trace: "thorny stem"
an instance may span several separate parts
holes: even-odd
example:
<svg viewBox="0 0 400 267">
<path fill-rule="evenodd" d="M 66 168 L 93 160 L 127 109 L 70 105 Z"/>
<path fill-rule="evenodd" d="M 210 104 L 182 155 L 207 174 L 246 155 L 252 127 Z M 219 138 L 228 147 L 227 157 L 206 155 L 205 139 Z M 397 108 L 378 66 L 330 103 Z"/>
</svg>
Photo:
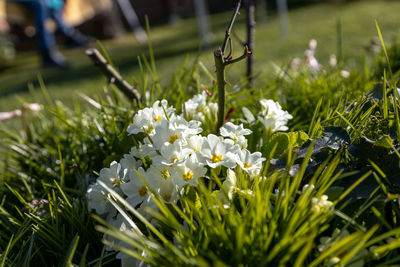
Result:
<svg viewBox="0 0 400 267">
<path fill-rule="evenodd" d="M 247 45 L 249 50 L 252 51 L 254 50 L 254 37 L 255 17 L 255 5 L 254 0 L 245 0 L 246 14 L 247 37 Z M 253 84 L 253 57 L 251 54 L 247 59 L 247 72 L 246 74 L 248 82 L 248 86 L 251 87 Z"/>
<path fill-rule="evenodd" d="M 243 55 L 237 58 L 232 60 L 225 60 L 221 49 L 219 49 L 214 51 L 214 57 L 216 69 L 217 77 L 218 99 L 218 119 L 216 133 L 218 133 L 219 128 L 224 125 L 225 117 L 225 83 L 226 85 L 225 78 L 225 67 L 229 65 L 240 61 L 251 55 L 251 51 L 249 51 L 246 45 Z"/>
<path fill-rule="evenodd" d="M 238 0 L 237 3 L 236 7 L 233 14 L 229 25 L 225 33 L 225 37 L 221 48 L 222 54 L 224 55 L 226 51 L 226 47 L 230 38 L 231 29 L 232 29 L 234 21 L 235 21 L 237 15 L 238 15 L 241 4 L 241 0 Z"/>
<path fill-rule="evenodd" d="M 225 67 L 223 55 L 221 49 L 219 49 L 214 51 L 214 57 L 216 68 L 217 77 L 218 99 L 218 120 L 217 125 L 216 132 L 217 134 L 219 129 L 224 124 L 225 108 Z"/>
<path fill-rule="evenodd" d="M 225 66 L 228 65 L 238 62 L 242 60 L 251 56 L 253 52 L 249 51 L 247 44 L 244 49 L 245 49 L 245 50 L 242 56 L 238 57 L 238 58 L 223 62 Z"/>
<path fill-rule="evenodd" d="M 108 78 L 109 82 L 115 85 L 124 94 L 129 98 L 135 100 L 137 105 L 140 106 L 141 96 L 135 88 L 122 78 L 122 76 L 112 67 L 98 50 L 94 48 L 89 48 L 91 49 L 86 50 L 86 55 L 91 58 L 95 66 L 99 68 L 102 73 Z"/>
<path fill-rule="evenodd" d="M 218 117 L 216 132 L 218 134 L 219 128 L 223 126 L 225 119 L 225 68 L 226 66 L 237 62 L 251 55 L 251 51 L 249 51 L 247 46 L 245 46 L 245 50 L 243 55 L 235 59 L 231 59 L 232 48 L 232 44 L 230 36 L 231 31 L 235 20 L 237 15 L 238 15 L 241 4 L 241 0 L 238 0 L 235 9 L 228 27 L 226 31 L 224 40 L 221 48 L 214 51 L 214 57 L 216 69 L 217 77 L 218 99 Z M 230 51 L 228 56 L 225 56 L 225 53 L 228 41 L 230 45 Z"/>
</svg>

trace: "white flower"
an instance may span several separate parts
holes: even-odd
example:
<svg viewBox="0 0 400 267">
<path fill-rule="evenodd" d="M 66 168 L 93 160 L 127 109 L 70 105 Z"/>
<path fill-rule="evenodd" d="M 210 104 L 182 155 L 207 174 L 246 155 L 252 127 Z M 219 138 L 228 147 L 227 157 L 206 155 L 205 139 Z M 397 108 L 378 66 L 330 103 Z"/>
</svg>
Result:
<svg viewBox="0 0 400 267">
<path fill-rule="evenodd" d="M 332 207 L 333 203 L 332 202 L 328 200 L 328 196 L 327 195 L 323 195 L 319 198 L 312 198 L 313 208 L 312 208 L 314 212 L 318 213 L 319 212 L 328 210 Z"/>
<path fill-rule="evenodd" d="M 140 206 L 137 210 L 140 214 L 144 216 L 146 219 L 151 221 L 153 217 L 152 216 L 151 211 L 156 211 L 158 210 L 158 206 L 157 205 L 154 201 L 151 196 L 147 196 L 144 200 Z"/>
<path fill-rule="evenodd" d="M 127 223 L 123 216 L 120 213 L 116 216 L 112 214 L 107 216 L 106 220 L 109 225 L 118 229 L 123 232 L 127 230 Z M 104 241 L 105 240 L 106 240 L 114 245 L 124 245 L 124 243 L 118 239 L 109 235 L 105 234 L 103 236 Z M 115 249 L 110 246 L 106 245 L 105 248 L 108 251 L 112 251 Z"/>
<path fill-rule="evenodd" d="M 88 210 L 95 210 L 97 214 L 101 215 L 115 211 L 116 211 L 112 204 L 109 201 L 107 197 L 108 193 L 100 184 L 96 183 L 91 185 L 90 185 L 86 193 L 87 200 L 88 204 Z"/>
<path fill-rule="evenodd" d="M 199 121 L 203 123 L 207 120 L 208 120 L 215 117 L 217 113 L 218 105 L 215 103 L 211 103 L 207 104 L 207 96 L 206 92 L 201 93 L 203 94 L 199 94 L 194 96 L 183 104 L 183 108 L 185 117 L 191 119 Z"/>
<path fill-rule="evenodd" d="M 127 127 L 127 132 L 130 134 L 136 134 L 140 132 L 146 132 L 152 136 L 154 127 L 164 119 L 166 119 L 166 112 L 168 116 L 172 115 L 175 109 L 167 106 L 168 102 L 165 100 L 160 101 L 156 101 L 151 108 L 147 108 L 138 111 L 138 113 L 134 116 L 133 123 Z M 160 105 L 161 102 L 161 107 Z"/>
<path fill-rule="evenodd" d="M 340 72 L 340 76 L 344 78 L 346 78 L 350 77 L 350 72 L 346 71 L 347 70 L 343 70 L 341 71 Z"/>
<path fill-rule="evenodd" d="M 239 151 L 238 155 L 239 155 L 237 163 L 241 168 L 252 176 L 259 175 L 260 171 L 262 167 L 262 162 L 265 161 L 265 158 L 261 157 L 261 153 L 260 152 L 256 152 L 252 153 L 246 149 L 242 149 L 244 150 Z"/>
<path fill-rule="evenodd" d="M 186 127 L 180 126 L 182 127 L 177 127 L 177 125 L 166 120 L 163 120 L 162 122 L 155 127 L 155 133 L 153 138 L 153 142 L 155 149 L 160 150 L 162 146 L 166 143 L 173 144 L 176 142 L 180 142 L 181 144 L 185 144 L 186 142 L 185 137 L 185 133 Z"/>
<path fill-rule="evenodd" d="M 120 173 L 126 172 L 126 176 L 125 174 L 123 180 L 125 182 L 127 182 L 130 180 L 126 180 L 132 175 L 131 173 L 133 172 L 142 165 L 142 162 L 140 160 L 136 160 L 136 159 L 130 152 L 129 154 L 125 154 L 123 158 L 120 161 L 121 168 L 121 172 Z"/>
<path fill-rule="evenodd" d="M 244 135 L 248 135 L 252 133 L 252 131 L 243 127 L 243 124 L 238 125 L 240 126 L 234 124 L 230 122 L 229 122 L 224 125 L 224 126 L 220 128 L 220 132 L 221 136 L 227 137 L 231 138 L 234 142 L 236 144 L 240 145 L 241 149 L 247 147 L 247 140 L 244 136 Z"/>
<path fill-rule="evenodd" d="M 98 178 L 100 181 L 104 182 L 107 186 L 112 187 L 118 187 L 121 183 L 126 173 L 123 172 L 121 176 L 121 165 L 115 161 L 114 161 L 110 164 L 110 168 L 104 168 L 100 170 L 100 174 Z"/>
<path fill-rule="evenodd" d="M 157 192 L 161 198 L 165 203 L 176 203 L 179 198 L 179 194 L 178 189 L 174 184 L 172 181 L 172 179 L 167 179 L 169 180 L 162 180 L 159 185 Z"/>
<path fill-rule="evenodd" d="M 214 115 L 218 113 L 218 104 L 213 102 L 212 102 L 207 105 L 206 105 L 204 109 L 204 113 L 209 117 L 213 116 L 210 114 L 214 114 Z"/>
<path fill-rule="evenodd" d="M 200 151 L 201 148 L 205 137 L 198 135 L 192 135 L 194 136 L 190 136 L 187 140 L 187 143 L 186 148 L 188 148 L 196 152 Z"/>
<path fill-rule="evenodd" d="M 317 47 L 317 42 L 315 39 L 311 39 L 309 43 L 309 49 L 306 50 L 305 53 L 306 56 L 305 65 L 309 67 L 310 70 L 315 71 L 316 71 L 322 68 L 322 65 L 320 65 L 315 57 L 315 51 Z"/>
<path fill-rule="evenodd" d="M 289 129 L 286 125 L 288 121 L 289 120 L 293 118 L 287 111 L 282 110 L 282 109 L 279 103 L 269 99 L 270 100 L 262 99 L 260 102 L 262 106 L 262 111 L 261 116 L 258 116 L 259 119 L 263 124 L 265 128 L 273 132 L 278 131 L 285 131 Z"/>
<path fill-rule="evenodd" d="M 201 123 L 200 121 L 194 120 L 186 121 L 182 116 L 176 115 L 178 116 L 171 116 L 171 117 L 170 121 L 174 124 L 176 128 L 185 130 L 185 135 L 194 135 L 198 134 L 202 132 Z"/>
<path fill-rule="evenodd" d="M 207 170 L 204 166 L 204 165 L 198 162 L 196 157 L 194 155 L 192 156 L 191 156 L 183 162 L 177 164 L 172 170 L 173 176 L 172 174 L 173 183 L 179 187 L 183 187 L 184 185 L 189 184 L 193 186 L 197 186 L 198 184 L 198 178 L 202 177 L 206 174 Z"/>
<path fill-rule="evenodd" d="M 115 209 L 109 201 L 108 198 L 108 193 L 106 189 L 98 183 L 94 183 L 96 184 L 90 185 L 86 193 L 87 198 L 88 202 L 88 210 L 94 209 L 99 214 L 111 213 L 115 211 Z M 97 180 L 103 182 L 107 186 L 113 189 L 116 193 L 121 194 L 120 186 L 123 182 L 124 178 L 126 175 L 126 171 L 121 171 L 121 165 L 115 161 L 110 164 L 110 168 L 104 168 L 100 170 L 100 174 Z"/>
<path fill-rule="evenodd" d="M 206 164 L 212 168 L 222 165 L 228 168 L 235 168 L 236 164 L 237 153 L 240 149 L 238 145 L 234 145 L 233 141 L 228 139 L 224 140 L 215 135 L 211 134 L 203 141 L 203 144 L 199 154 L 199 160 L 204 164 Z"/>
<path fill-rule="evenodd" d="M 24 108 L 34 112 L 38 112 L 44 109 L 43 105 L 36 103 L 28 103 L 23 105 Z"/>
<path fill-rule="evenodd" d="M 153 160 L 153 164 L 160 164 L 171 165 L 178 162 L 185 160 L 190 154 L 192 150 L 187 148 L 183 148 L 181 144 L 177 142 L 172 143 L 174 144 L 170 144 L 162 146 L 160 151 L 161 155 L 161 157 L 154 157 Z"/>
<path fill-rule="evenodd" d="M 308 66 L 310 70 L 315 71 L 316 71 L 322 68 L 322 67 L 317 60 L 314 55 L 315 51 L 313 50 L 306 50 L 305 52 L 306 58 L 305 62 L 306 66 Z"/>
<path fill-rule="evenodd" d="M 186 112 L 186 116 L 192 117 L 197 113 L 203 109 L 206 104 L 206 98 L 207 96 L 205 92 L 201 93 L 203 94 L 199 94 L 195 95 L 190 99 L 183 104 L 184 111 Z"/>
<path fill-rule="evenodd" d="M 151 159 L 159 154 L 153 145 L 154 144 L 148 143 L 145 144 L 140 146 L 138 153 L 138 157 L 142 159 L 148 156 L 148 157 L 152 158 Z"/>
<path fill-rule="evenodd" d="M 337 60 L 336 55 L 332 54 L 333 55 L 330 55 L 329 65 L 333 68 L 336 68 L 337 66 Z"/>
<path fill-rule="evenodd" d="M 311 39 L 309 43 L 309 49 L 315 51 L 317 47 L 317 41 L 315 39 Z"/>
<path fill-rule="evenodd" d="M 222 189 L 220 191 L 217 196 L 217 199 L 221 201 L 221 202 L 225 204 L 229 204 L 233 197 L 233 194 L 236 188 L 237 179 L 234 171 L 230 169 L 228 169 L 227 172 L 227 176 L 225 180 L 222 185 Z"/>
<path fill-rule="evenodd" d="M 150 187 L 158 186 L 157 185 L 156 177 L 151 176 L 147 176 L 143 168 L 140 167 L 137 172 L 132 172 L 129 178 L 129 182 L 121 184 L 121 189 L 127 197 L 126 201 L 134 207 L 143 201 L 147 197 L 149 193 L 149 189 L 147 185 L 142 182 L 141 178 L 146 180 Z"/>
<path fill-rule="evenodd" d="M 141 260 L 134 258 L 131 256 L 121 252 L 119 252 L 116 256 L 116 258 L 121 260 L 121 267 L 149 267 L 151 266 L 147 263 Z M 147 254 L 143 251 L 140 252 L 140 253 L 142 257 L 147 257 Z M 130 249 L 134 249 L 136 248 L 132 248 Z"/>
<path fill-rule="evenodd" d="M 96 213 L 101 214 L 110 213 L 116 210 L 109 201 L 107 197 L 108 193 L 106 189 L 96 182 L 94 185 L 90 185 L 86 193 L 87 198 L 88 202 L 88 208 L 89 210 L 93 209 L 96 210 Z M 116 193 L 121 194 L 120 185 L 126 175 L 126 171 L 121 171 L 121 165 L 115 161 L 113 161 L 110 166 L 110 168 L 104 168 L 100 170 L 100 175 L 97 180 L 103 182 L 107 186 L 113 189 Z"/>
</svg>

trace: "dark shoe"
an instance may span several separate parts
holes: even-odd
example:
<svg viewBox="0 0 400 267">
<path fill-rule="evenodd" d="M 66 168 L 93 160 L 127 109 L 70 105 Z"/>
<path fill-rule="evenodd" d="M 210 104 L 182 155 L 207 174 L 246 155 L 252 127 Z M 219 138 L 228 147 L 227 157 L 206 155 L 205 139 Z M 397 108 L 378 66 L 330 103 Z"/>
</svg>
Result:
<svg viewBox="0 0 400 267">
<path fill-rule="evenodd" d="M 79 32 L 80 31 L 75 30 L 71 30 L 65 35 L 66 41 L 66 46 L 69 48 L 79 47 L 83 46 L 87 46 L 91 41 L 92 40 Z"/>
<path fill-rule="evenodd" d="M 42 56 L 43 64 L 42 64 L 44 68 L 50 68 L 54 67 L 61 68 L 69 68 L 70 66 L 66 58 L 56 49 L 48 49 L 43 51 L 42 52 Z"/>
</svg>

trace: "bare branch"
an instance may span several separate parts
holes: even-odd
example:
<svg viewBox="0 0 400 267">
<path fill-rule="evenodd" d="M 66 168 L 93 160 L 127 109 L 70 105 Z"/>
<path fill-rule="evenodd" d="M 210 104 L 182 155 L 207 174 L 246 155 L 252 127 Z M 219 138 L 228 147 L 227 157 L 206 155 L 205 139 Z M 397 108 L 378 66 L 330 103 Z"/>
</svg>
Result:
<svg viewBox="0 0 400 267">
<path fill-rule="evenodd" d="M 247 37 L 247 45 L 250 51 L 254 51 L 254 41 L 255 33 L 254 35 L 255 19 L 255 5 L 254 0 L 245 0 L 246 14 Z M 253 57 L 251 54 L 247 59 L 247 71 L 246 75 L 248 80 L 248 86 L 252 88 L 253 82 Z"/>
<path fill-rule="evenodd" d="M 86 54 L 93 62 L 96 67 L 107 77 L 108 81 L 116 86 L 124 94 L 129 98 L 135 100 L 137 105 L 139 106 L 141 98 L 141 96 L 135 88 L 122 78 L 122 77 L 107 61 L 104 57 L 98 50 L 94 48 L 89 48 L 91 49 L 86 50 Z"/>
<path fill-rule="evenodd" d="M 241 4 L 241 0 L 238 0 L 237 3 L 236 7 L 233 14 L 229 25 L 226 31 L 225 36 L 221 49 L 223 56 L 225 53 L 226 48 L 229 38 L 230 40 L 230 36 L 231 30 L 232 28 L 237 15 L 238 15 Z"/>
<path fill-rule="evenodd" d="M 234 59 L 227 61 L 224 62 L 224 65 L 227 65 L 235 63 L 240 61 L 252 55 L 252 52 L 248 50 L 247 44 L 244 49 L 244 51 L 243 55 L 235 59 Z"/>
<path fill-rule="evenodd" d="M 224 122 L 225 110 L 225 67 L 223 55 L 221 49 L 219 49 L 214 51 L 214 57 L 216 69 L 217 77 L 218 99 L 218 118 L 216 132 L 218 135 L 219 128 L 223 126 Z"/>
</svg>

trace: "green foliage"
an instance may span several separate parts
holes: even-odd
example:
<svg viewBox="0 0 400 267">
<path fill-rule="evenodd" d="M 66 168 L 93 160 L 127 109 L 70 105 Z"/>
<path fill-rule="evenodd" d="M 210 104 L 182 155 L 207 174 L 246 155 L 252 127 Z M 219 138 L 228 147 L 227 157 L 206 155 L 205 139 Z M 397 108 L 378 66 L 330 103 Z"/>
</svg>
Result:
<svg viewBox="0 0 400 267">
<path fill-rule="evenodd" d="M 4 170 L 1 190 L 3 197 L 0 216 L 1 224 L 5 226 L 0 235 L 4 237 L 3 243 L 14 234 L 14 240 L 9 245 L 8 259 L 13 266 L 38 265 L 47 266 L 60 264 L 60 258 L 67 262 L 91 261 L 91 267 L 104 259 L 110 261 L 109 253 L 102 255 L 101 237 L 95 232 L 92 218 L 87 210 L 85 192 L 89 181 L 95 179 L 95 173 L 114 158 L 126 153 L 126 148 L 133 145 L 135 141 L 121 132 L 130 123 L 134 108 L 126 109 L 129 105 L 118 93 L 111 91 L 112 95 L 105 101 L 98 102 L 85 96 L 84 97 L 92 107 L 83 112 L 78 105 L 72 111 L 60 102 L 50 103 L 44 112 L 37 115 L 30 123 L 28 136 L 22 137 L 4 129 L 1 131 L 6 145 L 10 148 L 9 153 L 10 163 Z M 71 245 L 71 251 L 65 251 Z M 37 207 L 36 202 L 42 203 Z"/>
<path fill-rule="evenodd" d="M 119 158 L 138 143 L 134 136 L 127 136 L 126 130 L 138 108 L 113 89 L 107 88 L 103 98 L 82 97 L 88 104 L 83 111 L 78 103 L 72 109 L 60 102 L 53 102 L 44 88 L 43 93 L 48 102 L 42 114 L 28 118 L 29 128 L 23 135 L 1 128 L 1 148 L 8 156 L 2 167 L 0 215 L 0 266 L 54 266 L 58 265 L 101 266 L 114 266 L 120 263 L 104 244 L 124 253 L 123 261 L 138 262 L 143 261 L 156 266 L 232 266 L 241 264 L 247 266 L 324 266 L 337 263 L 346 267 L 356 262 L 367 266 L 392 264 L 399 262 L 400 212 L 399 204 L 400 123 L 399 116 L 400 100 L 394 76 L 387 79 L 384 72 L 383 83 L 372 90 L 377 81 L 367 72 L 360 74 L 353 72 L 349 78 L 343 78 L 337 70 L 317 72 L 301 71 L 296 74 L 286 71 L 268 84 L 264 90 L 244 89 L 238 84 L 228 85 L 227 103 L 234 109 L 229 120 L 242 123 L 254 132 L 248 139 L 250 151 L 260 151 L 267 160 L 260 175 L 252 179 L 239 170 L 235 170 L 236 183 L 225 186 L 231 177 L 225 171 L 212 173 L 210 180 L 202 179 L 198 188 L 186 188 L 178 204 L 165 204 L 160 198 L 153 196 L 159 212 L 150 211 L 152 220 L 143 216 L 116 193 L 109 189 L 108 200 L 119 209 L 129 228 L 123 231 L 105 223 L 104 218 L 89 214 L 85 196 L 89 182 L 94 181 L 100 169 Z M 175 74 L 170 85 L 162 86 L 154 62 L 143 57 L 138 61 L 141 72 L 139 90 L 145 97 L 142 108 L 163 97 L 179 108 L 192 95 L 208 90 L 214 100 L 216 96 L 211 73 L 200 61 L 190 66 L 187 60 Z M 291 133 L 274 133 L 267 131 L 255 117 L 258 101 L 267 95 L 279 99 L 294 117 Z M 215 132 L 215 118 L 209 118 L 203 127 L 205 134 Z M 125 246 L 117 246 L 113 239 L 124 241 Z"/>
<path fill-rule="evenodd" d="M 279 73 L 276 80 L 269 82 L 265 90 L 272 93 L 282 104 L 284 108 L 290 111 L 294 118 L 289 124 L 295 129 L 302 129 L 307 130 L 313 118 L 313 111 L 319 106 L 318 112 L 320 119 L 324 119 L 328 117 L 331 110 L 336 107 L 345 104 L 358 97 L 359 95 L 372 90 L 375 82 L 372 78 L 372 73 L 357 72 L 356 70 L 350 71 L 350 77 L 343 77 L 340 71 L 331 69 L 314 72 L 308 69 L 297 71 L 282 69 Z"/>
</svg>

